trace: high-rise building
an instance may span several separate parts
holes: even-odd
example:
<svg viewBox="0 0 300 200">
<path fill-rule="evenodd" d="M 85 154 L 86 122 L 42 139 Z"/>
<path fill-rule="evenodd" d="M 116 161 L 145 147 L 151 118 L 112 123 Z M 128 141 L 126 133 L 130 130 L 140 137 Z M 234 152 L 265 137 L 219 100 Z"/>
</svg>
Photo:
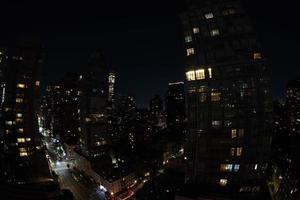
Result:
<svg viewBox="0 0 300 200">
<path fill-rule="evenodd" d="M 113 101 L 113 97 L 115 93 L 115 73 L 113 72 L 109 72 L 108 83 L 108 99 L 109 101 Z"/>
<path fill-rule="evenodd" d="M 41 66 L 43 62 L 43 52 L 40 45 L 30 42 L 22 42 L 14 47 L 8 49 L 5 56 L 5 61 L 1 62 L 1 70 L 3 77 L 4 90 L 3 95 L 2 126 L 3 128 L 0 136 L 3 143 L 1 151 L 4 165 L 1 172 L 1 176 L 6 182 L 20 184 L 24 184 L 30 182 L 34 182 L 34 180 L 44 176 L 50 177 L 50 173 L 41 145 L 39 135 L 38 118 L 37 113 L 39 106 L 39 97 L 40 81 L 39 77 Z"/>
<path fill-rule="evenodd" d="M 63 124 L 62 129 L 60 133 L 61 137 L 60 137 L 62 141 L 70 145 L 74 145 L 78 143 L 79 136 L 80 130 L 79 106 L 79 97 L 78 93 L 79 89 L 78 80 L 79 76 L 75 73 L 67 73 L 62 79 L 60 82 L 61 88 L 61 118 L 60 123 Z"/>
<path fill-rule="evenodd" d="M 92 158 L 97 157 L 103 154 L 109 145 L 109 135 L 107 129 L 107 113 L 108 91 L 108 68 L 101 53 L 97 52 L 92 54 L 86 67 L 82 70 L 82 74 L 79 76 L 80 92 L 79 90 L 80 108 L 80 123 L 81 129 L 80 138 L 79 142 L 81 147 L 82 152 L 87 156 Z"/>
<path fill-rule="evenodd" d="M 201 1 L 190 0 L 186 9 L 181 16 L 181 21 L 183 26 L 186 57 L 186 89 L 189 141 L 185 150 L 188 167 L 187 179 L 195 182 L 222 188 L 235 188 L 241 192 L 250 190 L 255 191 L 261 190 L 260 183 L 264 179 L 270 152 L 272 117 L 272 96 L 270 86 L 269 68 L 257 41 L 255 32 L 249 22 L 248 18 L 239 1 L 235 0 L 205 0 Z"/>
<path fill-rule="evenodd" d="M 183 130 L 185 126 L 185 99 L 184 86 L 184 82 L 177 82 L 173 83 L 169 83 L 169 86 L 167 91 L 165 104 L 167 115 L 167 125 L 168 129 L 177 130 Z"/>
<path fill-rule="evenodd" d="M 78 143 L 78 139 L 80 130 L 79 121 L 79 95 L 78 80 L 79 76 L 75 73 L 67 73 L 59 82 L 47 86 L 42 101 L 41 109 L 42 113 L 41 121 L 43 125 L 43 131 L 44 135 L 56 140 L 62 144 L 66 143 L 69 145 L 74 145 Z"/>
<path fill-rule="evenodd" d="M 163 122 L 165 122 L 165 116 L 163 112 L 163 102 L 160 96 L 159 95 L 155 95 L 150 101 L 149 106 L 149 121 L 151 125 L 152 125 L 154 130 L 157 130 L 163 127 L 164 128 Z"/>
<path fill-rule="evenodd" d="M 42 97 L 41 110 L 42 115 L 41 120 L 43 128 L 43 134 L 46 136 L 59 141 L 61 138 L 61 134 L 60 134 L 63 127 L 63 123 L 61 123 L 61 116 L 63 112 L 62 107 L 61 109 L 62 98 L 63 92 L 59 83 L 53 83 L 53 84 L 46 86 L 45 93 L 44 91 L 44 96 Z"/>
</svg>

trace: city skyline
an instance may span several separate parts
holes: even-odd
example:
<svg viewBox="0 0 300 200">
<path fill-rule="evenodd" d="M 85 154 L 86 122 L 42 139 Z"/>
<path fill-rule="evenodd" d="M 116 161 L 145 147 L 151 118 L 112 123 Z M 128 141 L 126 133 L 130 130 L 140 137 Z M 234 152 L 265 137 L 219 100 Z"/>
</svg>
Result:
<svg viewBox="0 0 300 200">
<path fill-rule="evenodd" d="M 168 82 L 183 81 L 184 58 L 182 49 L 184 42 L 181 37 L 182 32 L 180 28 L 178 14 L 182 7 L 180 1 L 165 1 L 161 3 L 154 1 L 143 3 L 136 1 L 125 3 L 116 1 L 109 3 L 92 3 L 84 5 L 77 3 L 66 2 L 58 5 L 53 3 L 20 3 L 8 2 L 3 5 L 1 17 L 7 19 L 2 26 L 8 30 L 1 33 L 2 42 L 7 42 L 22 34 L 39 36 L 45 48 L 46 57 L 42 77 L 45 81 L 41 82 L 43 87 L 53 81 L 58 81 L 66 72 L 78 71 L 84 65 L 88 55 L 96 49 L 101 49 L 107 58 L 109 67 L 113 68 L 116 72 L 117 90 L 122 93 L 128 93 L 136 96 L 138 107 L 145 107 L 154 94 L 165 95 Z M 258 33 L 258 38 L 264 48 L 264 52 L 270 63 L 272 71 L 274 98 L 284 99 L 285 81 L 296 78 L 300 72 L 298 67 L 299 61 L 294 58 L 298 48 L 295 44 L 299 40 L 296 36 L 295 18 L 292 5 L 281 5 L 275 2 L 266 14 L 265 11 L 268 7 L 268 2 L 251 1 L 243 0 L 244 4 Z M 113 4 L 118 2 L 120 7 Z"/>
<path fill-rule="evenodd" d="M 4 2 L 0 8 L 1 27 L 0 38 L 0 199 L 40 200 L 188 200 L 212 199 L 229 200 L 300 200 L 300 95 L 299 40 L 295 4 L 278 2 L 262 2 L 255 0 L 151 0 L 77 2 L 65 0 L 59 3 L 47 2 Z"/>
</svg>

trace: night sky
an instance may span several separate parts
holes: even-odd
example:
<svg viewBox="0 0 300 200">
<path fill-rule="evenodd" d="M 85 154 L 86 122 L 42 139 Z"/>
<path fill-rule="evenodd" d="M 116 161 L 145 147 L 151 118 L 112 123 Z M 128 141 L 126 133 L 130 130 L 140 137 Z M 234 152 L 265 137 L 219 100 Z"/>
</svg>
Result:
<svg viewBox="0 0 300 200">
<path fill-rule="evenodd" d="M 60 79 L 67 71 L 77 71 L 86 64 L 88 55 L 95 50 L 101 50 L 106 55 L 108 66 L 117 72 L 117 92 L 135 95 L 139 106 L 147 106 L 150 99 L 154 94 L 164 95 L 168 82 L 183 80 L 184 62 L 184 52 L 182 35 L 178 14 L 181 4 L 174 0 L 106 1 L 102 0 L 96 1 L 89 1 L 61 1 L 57 3 L 53 1 L 25 1 L 17 3 L 12 1 L 6 2 L 1 2 L 0 9 L 1 24 L 0 43 L 8 43 L 23 35 L 32 35 L 42 39 L 45 49 L 46 57 L 42 80 L 44 85 Z M 284 3 L 276 1 L 244 0 L 245 7 L 252 19 L 258 33 L 259 39 L 269 60 L 273 75 L 274 93 L 274 98 L 283 98 L 286 80 L 297 78 L 300 74 L 300 63 L 299 54 L 300 50 L 298 24 L 296 13 L 297 6 L 295 1 L 284 1 Z"/>
</svg>

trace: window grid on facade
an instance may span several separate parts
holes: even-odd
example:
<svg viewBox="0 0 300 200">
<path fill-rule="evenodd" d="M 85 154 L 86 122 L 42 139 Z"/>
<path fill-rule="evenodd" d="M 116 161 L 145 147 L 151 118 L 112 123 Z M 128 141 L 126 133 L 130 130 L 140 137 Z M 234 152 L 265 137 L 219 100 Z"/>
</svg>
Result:
<svg viewBox="0 0 300 200">
<path fill-rule="evenodd" d="M 212 92 L 211 95 L 211 101 L 216 102 L 216 101 L 220 101 L 221 99 L 221 93 L 219 92 Z"/>
<path fill-rule="evenodd" d="M 187 56 L 193 55 L 195 52 L 194 53 L 194 48 L 188 48 L 187 51 Z"/>
<path fill-rule="evenodd" d="M 205 79 L 205 70 L 203 69 L 199 69 L 195 71 L 196 76 L 196 80 L 200 80 Z"/>
<path fill-rule="evenodd" d="M 186 77 L 188 81 L 192 81 L 195 80 L 195 71 L 193 70 L 186 72 Z"/>
</svg>

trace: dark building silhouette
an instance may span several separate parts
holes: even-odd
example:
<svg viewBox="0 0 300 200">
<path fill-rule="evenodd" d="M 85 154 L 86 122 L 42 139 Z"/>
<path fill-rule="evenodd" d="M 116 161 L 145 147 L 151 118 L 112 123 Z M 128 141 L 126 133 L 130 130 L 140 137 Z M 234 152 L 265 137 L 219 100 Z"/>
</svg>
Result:
<svg viewBox="0 0 300 200">
<path fill-rule="evenodd" d="M 152 126 L 152 128 L 155 132 L 165 128 L 166 124 L 166 116 L 163 109 L 163 101 L 159 95 L 155 95 L 150 101 L 149 106 L 149 122 Z"/>
<path fill-rule="evenodd" d="M 106 130 L 107 124 L 107 115 L 108 93 L 108 68 L 101 53 L 97 52 L 92 54 L 88 62 L 87 66 L 83 68 L 81 73 L 79 82 L 80 86 L 79 96 L 80 106 L 80 124 L 81 128 L 80 139 L 80 144 L 82 152 L 87 156 L 92 158 L 97 157 L 103 154 L 110 144 L 108 131 Z"/>
<path fill-rule="evenodd" d="M 41 67 L 43 63 L 43 52 L 41 46 L 33 42 L 21 41 L 16 46 L 8 48 L 6 52 L 1 52 L 2 55 L 6 54 L 1 61 L 1 71 L 3 74 L 2 107 L 2 128 L 0 137 L 3 144 L 1 151 L 2 157 L 0 162 L 3 162 L 1 174 L 6 182 L 12 183 L 23 184 L 35 181 L 41 177 L 50 177 L 49 169 L 44 155 L 39 136 L 38 115 L 39 104 L 40 74 Z"/>
<path fill-rule="evenodd" d="M 61 101 L 61 118 L 60 122 L 62 125 L 62 129 L 60 133 L 61 135 L 61 140 L 65 143 L 72 145 L 78 144 L 79 138 L 80 129 L 79 106 L 79 85 L 78 78 L 79 78 L 78 74 L 74 73 L 67 73 L 62 79 L 60 82 L 62 92 Z"/>
<path fill-rule="evenodd" d="M 53 83 L 53 84 L 46 86 L 45 93 L 44 91 L 44 95 L 42 98 L 41 108 L 42 118 L 42 122 L 44 130 L 44 134 L 50 137 L 59 141 L 61 138 L 61 132 L 63 128 L 63 124 L 60 122 L 62 115 L 63 110 L 62 109 L 62 101 L 63 97 L 62 97 L 64 93 L 59 83 Z"/>
<path fill-rule="evenodd" d="M 177 82 L 175 83 L 169 83 L 168 88 L 166 95 L 165 105 L 167 116 L 167 125 L 168 129 L 182 131 L 185 127 L 185 100 L 184 83 L 182 82 Z"/>
<path fill-rule="evenodd" d="M 184 34 L 186 53 L 186 89 L 189 141 L 185 150 L 188 164 L 187 179 L 199 183 L 203 183 L 209 186 L 223 188 L 234 188 L 241 193 L 246 192 L 250 188 L 254 193 L 260 190 L 260 185 L 264 180 L 270 152 L 272 119 L 272 99 L 270 82 L 269 69 L 259 44 L 256 39 L 256 35 L 245 12 L 238 1 L 202 0 L 204 1 L 190 1 L 186 10 L 182 13 L 181 18 Z"/>
</svg>

